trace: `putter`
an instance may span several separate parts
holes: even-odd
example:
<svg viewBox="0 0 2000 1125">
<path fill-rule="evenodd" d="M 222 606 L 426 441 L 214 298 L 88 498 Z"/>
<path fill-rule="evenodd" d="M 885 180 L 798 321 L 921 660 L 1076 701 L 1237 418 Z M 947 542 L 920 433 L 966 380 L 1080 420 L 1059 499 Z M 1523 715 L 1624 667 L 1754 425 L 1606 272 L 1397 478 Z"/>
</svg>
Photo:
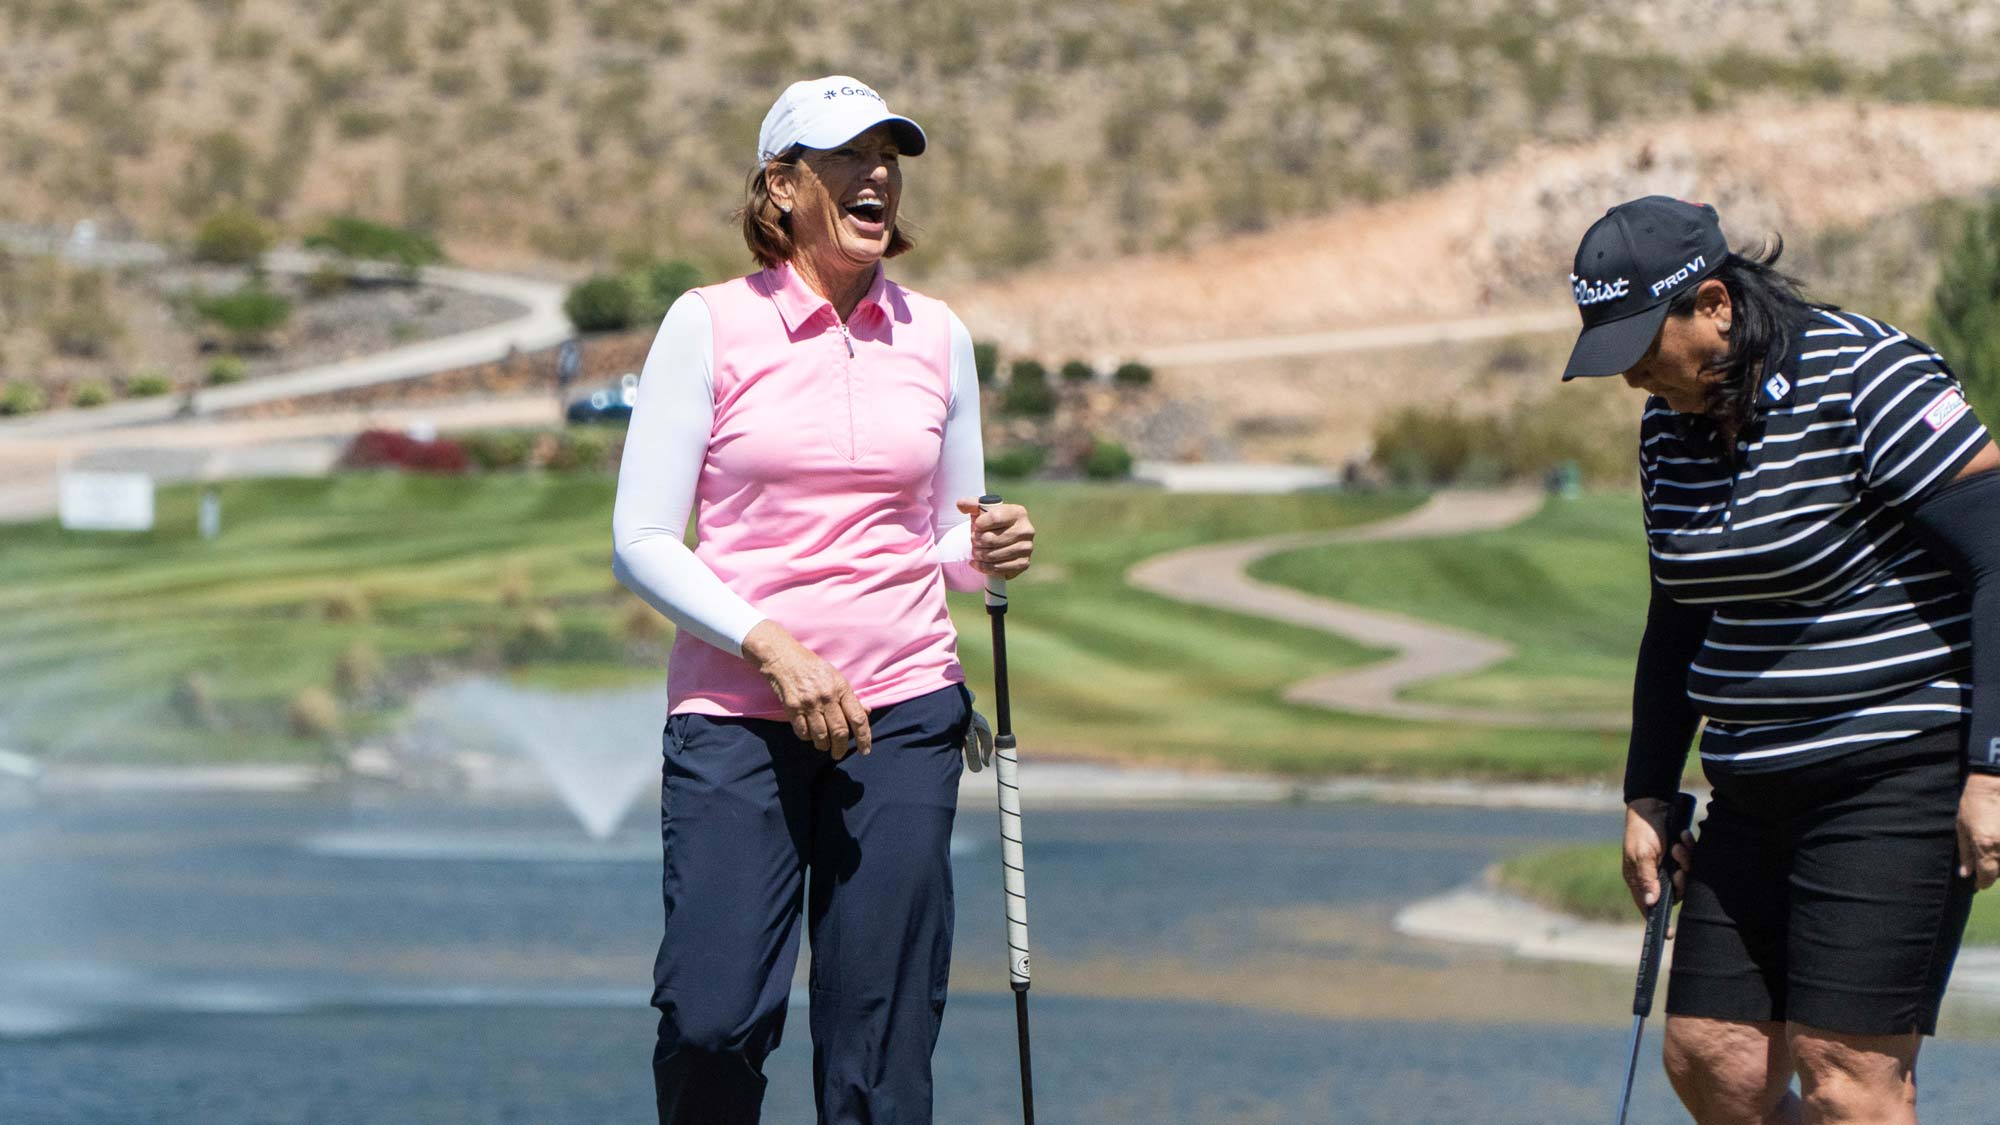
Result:
<svg viewBox="0 0 2000 1125">
<path fill-rule="evenodd" d="M 991 623 L 995 693 L 994 765 L 998 791 L 999 821 L 1004 881 L 1009 974 L 1015 1002 L 1024 1124 L 1033 1125 L 1034 1117 L 1027 995 L 1030 986 L 1025 873 L 1015 738 L 1012 732 L 1005 643 L 1005 615 L 1008 604 L 1005 579 L 987 576 L 984 596 Z M 999 495 L 987 494 L 979 499 L 982 512 L 1001 502 Z"/>
<path fill-rule="evenodd" d="M 1672 853 L 1682 834 L 1691 827 L 1696 801 L 1692 794 L 1683 792 L 1676 795 L 1669 813 L 1665 846 L 1657 873 L 1661 890 L 1659 898 L 1649 910 L 1632 1010 L 1634 1015 L 1627 1065 L 1617 1119 L 1618 1125 L 1626 1125 L 1645 1021 L 1651 1011 L 1675 895 L 1672 877 L 1678 867 Z"/>
</svg>

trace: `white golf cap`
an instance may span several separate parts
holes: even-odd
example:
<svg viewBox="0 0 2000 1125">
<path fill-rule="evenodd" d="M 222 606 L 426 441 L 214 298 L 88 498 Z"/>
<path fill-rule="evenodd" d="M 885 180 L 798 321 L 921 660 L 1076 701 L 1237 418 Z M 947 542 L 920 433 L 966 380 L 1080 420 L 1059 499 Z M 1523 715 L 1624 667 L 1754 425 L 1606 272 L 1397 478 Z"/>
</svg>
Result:
<svg viewBox="0 0 2000 1125">
<path fill-rule="evenodd" d="M 778 98 L 762 122 L 758 144 L 760 161 L 766 161 L 797 145 L 817 149 L 831 149 L 880 124 L 892 122 L 901 155 L 921 155 L 927 143 L 922 129 L 912 120 L 890 112 L 881 96 L 865 84 L 848 76 L 836 75 L 793 83 Z"/>
</svg>

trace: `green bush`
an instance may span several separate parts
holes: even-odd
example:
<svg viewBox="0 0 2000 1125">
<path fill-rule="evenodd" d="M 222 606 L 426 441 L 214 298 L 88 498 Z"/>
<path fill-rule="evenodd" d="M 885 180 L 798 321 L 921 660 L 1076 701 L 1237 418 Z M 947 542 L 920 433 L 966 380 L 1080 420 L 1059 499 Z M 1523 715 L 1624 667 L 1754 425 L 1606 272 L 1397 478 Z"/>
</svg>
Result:
<svg viewBox="0 0 2000 1125">
<path fill-rule="evenodd" d="M 1147 365 L 1134 361 L 1129 361 L 1122 364 L 1115 370 L 1113 378 L 1116 383 L 1125 386 L 1148 386 L 1153 380 L 1153 370 Z"/>
<path fill-rule="evenodd" d="M 1940 350 L 1962 381 L 1976 412 L 1990 425 L 2000 424 L 2000 197 L 1965 215 L 1934 293 L 1928 328 L 1931 343 Z"/>
<path fill-rule="evenodd" d="M 470 459 L 482 471 L 518 469 L 527 466 L 533 451 L 534 435 L 521 431 L 495 431 L 465 435 L 460 441 Z"/>
<path fill-rule="evenodd" d="M 198 227 L 192 251 L 194 258 L 199 261 L 233 265 L 256 265 L 275 242 L 274 234 L 249 208 L 240 204 L 232 204 L 209 215 Z"/>
<path fill-rule="evenodd" d="M 607 275 L 596 275 L 578 284 L 565 299 L 564 309 L 578 332 L 595 332 L 618 331 L 632 327 L 637 318 L 636 295 L 624 278 Z"/>
<path fill-rule="evenodd" d="M 1096 371 L 1090 364 L 1078 359 L 1073 359 L 1063 364 L 1060 370 L 1063 379 L 1070 382 L 1086 382 L 1091 380 L 1095 377 Z"/>
<path fill-rule="evenodd" d="M 47 395 L 38 385 L 22 381 L 11 381 L 0 392 L 0 415 L 24 415 L 38 412 L 46 408 Z"/>
<path fill-rule="evenodd" d="M 226 385 L 240 382 L 247 377 L 247 366 L 241 358 L 233 355 L 221 355 L 212 360 L 207 370 L 207 382 L 211 385 Z"/>
<path fill-rule="evenodd" d="M 1493 484 L 1502 480 L 1541 481 L 1551 468 L 1574 463 L 1589 482 L 1607 484 L 1629 481 L 1634 465 L 1630 428 L 1616 387 L 1595 395 L 1570 387 L 1560 392 L 1521 399 L 1505 414 L 1468 414 L 1451 405 L 1439 409 L 1407 408 L 1391 413 L 1378 422 L 1374 434 L 1374 460 L 1397 485 Z"/>
<path fill-rule="evenodd" d="M 1046 416 L 1052 414 L 1057 404 L 1056 391 L 1049 385 L 1045 366 L 1032 359 L 1022 359 L 1011 365 L 1008 383 L 1003 395 L 1001 408 L 1004 413 L 1030 416 Z"/>
<path fill-rule="evenodd" d="M 70 405 L 79 408 L 89 408 L 99 406 L 109 401 L 111 394 L 110 388 L 103 380 L 91 378 L 80 381 L 70 388 L 68 399 Z"/>
<path fill-rule="evenodd" d="M 147 371 L 132 375 L 125 383 L 124 392 L 127 397 L 136 398 L 156 397 L 170 393 L 174 389 L 171 381 L 163 372 Z"/>
<path fill-rule="evenodd" d="M 238 350 L 255 350 L 264 346 L 268 334 L 282 327 L 289 319 L 292 310 L 291 301 L 253 282 L 231 293 L 198 300 L 195 307 L 201 317 L 227 331 Z"/>
<path fill-rule="evenodd" d="M 1094 440 L 1091 450 L 1082 462 L 1082 470 L 1087 477 L 1094 480 L 1119 480 L 1130 476 L 1134 458 L 1123 444 L 1107 439 L 1099 438 Z"/>
<path fill-rule="evenodd" d="M 304 239 L 304 246 L 354 261 L 374 261 L 400 266 L 411 279 L 421 267 L 442 261 L 443 253 L 435 239 L 418 231 L 403 229 L 352 216 L 333 216 L 326 219 L 318 229 Z"/>
<path fill-rule="evenodd" d="M 563 432 L 546 465 L 549 470 L 560 472 L 596 471 L 608 468 L 615 438 L 599 429 L 576 429 Z"/>
<path fill-rule="evenodd" d="M 704 280 L 702 268 L 685 260 L 676 259 L 651 265 L 640 271 L 632 280 L 637 283 L 641 299 L 635 302 L 634 313 L 636 324 L 653 325 L 663 318 L 668 308 L 685 292 L 702 284 Z"/>
<path fill-rule="evenodd" d="M 974 342 L 974 359 L 978 383 L 982 386 L 991 386 L 997 377 L 1000 349 L 996 342 L 988 340 Z"/>
<path fill-rule="evenodd" d="M 1037 473 L 1046 461 L 1047 453 L 1045 448 L 1032 444 L 1018 444 L 999 451 L 988 457 L 986 461 L 986 471 L 990 477 L 1009 480 L 1024 479 Z"/>
</svg>

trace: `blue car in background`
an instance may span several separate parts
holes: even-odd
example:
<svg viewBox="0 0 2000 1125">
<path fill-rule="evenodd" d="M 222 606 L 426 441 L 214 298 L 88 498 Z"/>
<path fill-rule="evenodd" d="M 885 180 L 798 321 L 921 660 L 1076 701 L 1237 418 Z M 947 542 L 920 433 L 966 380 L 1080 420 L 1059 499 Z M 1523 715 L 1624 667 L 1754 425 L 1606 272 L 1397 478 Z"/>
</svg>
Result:
<svg viewBox="0 0 2000 1125">
<path fill-rule="evenodd" d="M 628 424 L 636 401 L 639 379 L 637 374 L 629 373 L 620 377 L 617 382 L 595 390 L 570 402 L 566 409 L 566 422 L 574 424 L 611 423 Z"/>
</svg>

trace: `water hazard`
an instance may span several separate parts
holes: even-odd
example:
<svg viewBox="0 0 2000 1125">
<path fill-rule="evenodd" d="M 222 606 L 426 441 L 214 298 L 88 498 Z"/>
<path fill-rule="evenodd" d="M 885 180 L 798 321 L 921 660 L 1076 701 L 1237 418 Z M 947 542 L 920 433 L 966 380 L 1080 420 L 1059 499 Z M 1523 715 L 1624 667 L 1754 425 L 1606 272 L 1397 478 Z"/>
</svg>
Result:
<svg viewBox="0 0 2000 1125">
<path fill-rule="evenodd" d="M 644 1003 L 658 918 L 656 829 L 640 814 L 602 841 L 577 830 L 565 809 L 544 801 L 470 802 L 394 793 L 243 797 L 131 793 L 55 799 L 8 811 L 0 851 L 0 1120 L 12 1122 L 605 1121 L 647 1118 L 651 1015 Z M 1029 810 L 1030 886 L 1038 978 L 1033 996 L 1039 1103 L 1046 1121 L 1158 1122 L 1431 1121 L 1543 1122 L 1600 1119 L 1617 1094 L 1629 994 L 1625 972 L 1515 961 L 1497 953 L 1402 938 L 1388 924 L 1399 905 L 1464 883 L 1501 854 L 1550 842 L 1600 837 L 1615 824 L 1602 815 L 1338 805 Z M 1017 1111 L 992 809 L 962 809 L 957 844 L 958 958 L 937 1068 L 939 1121 L 1007 1122 Z M 1975 1120 L 2000 1047 L 1979 1038 L 1981 1016 L 1954 1006 L 1947 1036 L 1924 1053 L 1924 1107 L 1939 1120 Z M 810 1047 L 801 1010 L 773 1062 L 768 1121 L 809 1121 Z M 1647 1070 L 1636 1121 L 1680 1121 L 1663 1081 Z M 568 840 L 539 854 L 526 842 Z"/>
</svg>

